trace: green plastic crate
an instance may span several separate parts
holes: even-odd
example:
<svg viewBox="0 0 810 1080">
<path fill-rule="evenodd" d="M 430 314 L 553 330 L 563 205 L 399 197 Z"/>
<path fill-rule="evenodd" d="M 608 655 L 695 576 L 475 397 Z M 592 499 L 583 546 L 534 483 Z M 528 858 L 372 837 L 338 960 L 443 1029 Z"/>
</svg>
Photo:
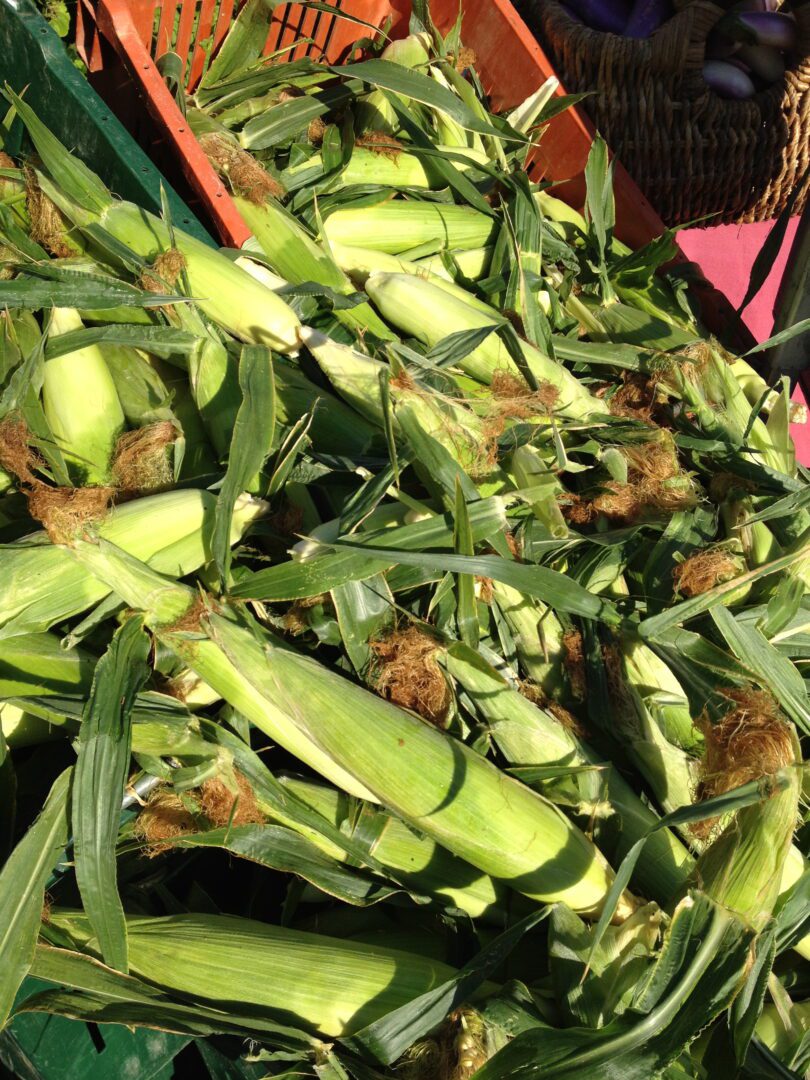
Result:
<svg viewBox="0 0 810 1080">
<path fill-rule="evenodd" d="M 173 223 L 179 228 L 213 245 L 214 241 L 193 213 L 167 182 L 71 61 L 60 38 L 28 0 L 0 0 L 0 53 L 3 57 L 3 80 L 19 92 L 25 91 L 26 100 L 58 138 L 96 172 L 114 193 L 155 213 L 160 213 L 160 183 L 167 193 Z M 20 151 L 23 134 L 21 124 L 15 123 L 7 149 L 12 155 Z"/>
<path fill-rule="evenodd" d="M 3 1072 L 20 1080 L 171 1080 L 175 1075 L 173 1060 L 191 1040 L 187 1037 L 141 1028 L 132 1030 L 119 1025 L 92 1025 L 58 1016 L 32 1012 L 19 1015 L 0 1035 L 0 1077 Z M 21 1001 L 32 994 L 51 988 L 49 984 L 28 976 L 16 1000 Z"/>
</svg>

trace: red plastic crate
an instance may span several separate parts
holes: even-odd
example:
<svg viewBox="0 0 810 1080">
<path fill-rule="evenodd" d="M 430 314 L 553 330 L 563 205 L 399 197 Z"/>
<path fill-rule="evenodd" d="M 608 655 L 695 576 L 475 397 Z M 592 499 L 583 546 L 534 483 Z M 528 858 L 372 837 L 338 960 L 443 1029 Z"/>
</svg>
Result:
<svg viewBox="0 0 810 1080">
<path fill-rule="evenodd" d="M 207 161 L 154 61 L 170 50 L 182 57 L 187 88 L 193 89 L 204 71 L 206 52 L 215 51 L 224 38 L 240 4 L 233 0 L 80 0 L 76 43 L 94 82 L 114 110 L 177 183 L 183 178 L 223 244 L 239 248 L 250 234 L 225 187 Z M 549 60 L 508 0 L 462 0 L 464 44 L 475 52 L 477 71 L 496 111 L 516 106 L 555 72 Z M 585 195 L 583 171 L 593 137 L 591 124 L 577 108 L 570 108 L 553 119 L 529 164 L 530 175 L 560 182 L 559 194 L 580 209 Z M 339 64 L 363 29 L 338 16 L 293 3 L 278 6 L 270 19 L 266 53 L 308 36 L 314 41 L 288 54 L 290 58 L 307 54 Z M 615 174 L 617 236 L 635 248 L 642 246 L 663 232 L 663 223 L 619 162 Z M 334 7 L 380 27 L 390 17 L 393 38 L 407 34 L 411 0 L 334 0 Z M 754 342 L 724 296 L 709 286 L 699 290 L 706 323 L 731 346 L 748 347 Z M 459 0 L 432 0 L 431 13 L 440 31 L 447 32 L 457 19 Z"/>
</svg>

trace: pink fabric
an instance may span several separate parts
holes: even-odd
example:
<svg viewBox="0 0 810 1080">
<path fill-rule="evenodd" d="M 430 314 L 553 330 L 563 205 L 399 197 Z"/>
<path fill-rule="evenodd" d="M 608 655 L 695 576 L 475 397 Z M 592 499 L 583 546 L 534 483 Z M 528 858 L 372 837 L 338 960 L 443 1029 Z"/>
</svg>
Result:
<svg viewBox="0 0 810 1080">
<path fill-rule="evenodd" d="M 772 226 L 772 221 L 745 225 L 723 225 L 702 229 L 683 230 L 678 235 L 679 243 L 686 256 L 700 265 L 706 277 L 724 293 L 735 307 L 741 302 L 746 292 L 753 263 Z M 771 335 L 774 321 L 773 308 L 795 234 L 798 219 L 794 219 L 790 224 L 781 252 L 767 281 L 743 314 L 744 320 L 758 341 L 764 341 Z M 798 459 L 804 466 L 810 466 L 810 424 L 794 425 L 791 429 L 796 446 Z M 805 401 L 801 388 L 798 384 L 792 398 L 797 401 Z"/>
</svg>

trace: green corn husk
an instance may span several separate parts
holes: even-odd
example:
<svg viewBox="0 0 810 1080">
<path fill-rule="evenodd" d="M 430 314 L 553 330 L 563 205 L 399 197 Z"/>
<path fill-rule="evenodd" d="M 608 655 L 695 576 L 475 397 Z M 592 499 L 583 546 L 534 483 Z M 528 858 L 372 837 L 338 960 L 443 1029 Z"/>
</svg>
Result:
<svg viewBox="0 0 810 1080">
<path fill-rule="evenodd" d="M 340 185 L 377 185 L 400 189 L 415 188 L 440 190 L 446 186 L 446 179 L 427 157 L 418 155 L 404 147 L 381 144 L 377 149 L 356 145 L 347 164 L 339 175 Z M 489 160 L 483 151 L 467 147 L 437 145 L 435 149 L 440 153 L 451 151 L 468 159 L 468 164 L 454 160 L 454 164 L 462 173 L 478 164 L 486 164 Z M 297 176 L 315 168 L 323 169 L 321 154 L 317 154 L 284 173 L 285 182 L 294 181 Z"/>
<path fill-rule="evenodd" d="M 331 248 L 333 256 L 340 266 L 360 286 L 364 287 L 370 276 L 377 273 L 411 274 L 424 279 L 433 285 L 444 290 L 450 295 L 487 314 L 492 314 L 492 308 L 451 279 L 445 270 L 444 277 L 430 270 L 426 264 L 371 249 L 335 244 Z M 488 249 L 476 249 L 476 255 L 479 251 Z"/>
<path fill-rule="evenodd" d="M 373 796 L 429 836 L 486 873 L 539 900 L 560 899 L 585 914 L 598 912 L 611 873 L 590 843 L 554 807 L 505 775 L 465 746 L 300 655 L 268 640 L 257 672 L 248 662 L 249 678 L 274 688 L 275 707 L 285 710 L 296 732 L 313 741 L 328 758 L 346 770 Z M 247 644 L 244 631 L 218 616 L 211 616 L 211 634 L 237 656 L 240 673 Z M 461 788 L 447 799 L 455 786 L 459 768 L 465 776 Z M 381 776 L 381 762 L 392 762 L 392 770 Z"/>
<path fill-rule="evenodd" d="M 263 691 L 272 724 L 286 724 L 285 738 L 316 747 L 319 753 L 410 824 L 474 866 L 535 900 L 565 902 L 584 915 L 598 914 L 614 875 L 597 850 L 552 804 L 503 773 L 464 744 L 345 679 L 254 626 L 241 626 L 227 616 L 211 613 L 199 625 L 242 678 L 248 699 Z M 167 580 L 109 544 L 78 544 L 71 552 L 108 583 L 127 602 L 143 610 L 148 624 L 164 639 L 171 634 L 171 647 L 214 688 L 223 692 L 188 652 L 199 651 L 200 636 L 167 629 L 166 623 L 181 621 L 192 605 L 194 593 Z M 634 908 L 633 899 L 622 897 L 617 916 L 624 919 Z M 182 636 L 190 643 L 190 648 L 179 643 Z"/>
<path fill-rule="evenodd" d="M 322 249 L 293 217 L 277 203 L 269 198 L 259 205 L 239 195 L 234 195 L 234 200 L 241 215 L 255 236 L 274 269 L 288 282 L 295 284 L 314 282 L 327 287 L 340 295 L 348 295 L 354 292 L 353 285 L 327 252 Z M 345 325 L 358 331 L 367 331 L 384 340 L 392 338 L 392 334 L 368 303 L 362 303 L 352 308 L 335 310 L 335 316 Z"/>
<path fill-rule="evenodd" d="M 285 302 L 226 257 L 195 238 L 175 229 L 173 234 L 177 250 L 184 256 L 189 293 L 207 316 L 241 340 L 266 345 L 284 354 L 297 350 L 299 320 Z M 171 249 L 171 237 L 163 222 L 131 203 L 111 200 L 102 211 L 88 211 L 43 176 L 43 184 L 52 198 L 79 227 L 97 226 L 107 231 L 112 237 L 150 263 Z"/>
<path fill-rule="evenodd" d="M 553 716 L 535 705 L 514 689 L 473 650 L 457 642 L 445 650 L 444 663 L 448 671 L 465 689 L 487 722 L 493 738 L 506 759 L 514 766 L 597 766 L 601 764 L 599 756 Z M 587 802 L 578 809 L 587 817 L 602 814 L 600 804 L 607 803 L 613 815 L 605 824 L 611 858 L 617 861 L 624 857 L 635 842 L 648 833 L 658 820 L 655 814 L 615 768 L 580 775 L 579 793 Z M 685 885 L 694 864 L 691 854 L 670 830 L 658 830 L 646 843 L 635 870 L 633 884 L 646 896 L 665 903 Z M 559 783 L 551 780 L 552 789 Z"/>
<path fill-rule="evenodd" d="M 339 395 L 357 410 L 359 414 L 382 430 L 384 425 L 384 414 L 380 379 L 389 371 L 388 365 L 348 346 L 334 341 L 325 335 L 308 327 L 302 327 L 301 340 L 315 359 Z"/>
<path fill-rule="evenodd" d="M 439 278 L 456 281 L 460 278 L 470 281 L 477 281 L 487 275 L 492 257 L 492 247 L 483 247 L 464 250 L 451 250 L 445 253 L 450 264 L 450 270 L 440 255 L 434 255 L 415 260 L 415 265 L 434 275 Z"/>
<path fill-rule="evenodd" d="M 785 865 L 788 860 L 798 813 L 802 778 L 796 765 L 802 762 L 801 749 L 792 726 L 784 723 L 777 751 L 782 764 L 780 771 L 761 780 L 764 800 L 739 810 L 721 834 L 700 857 L 695 868 L 695 879 L 705 893 L 718 903 L 730 909 L 759 931 L 769 922 L 780 891 Z"/>
<path fill-rule="evenodd" d="M 427 244 L 435 244 L 437 248 L 479 248 L 493 241 L 498 231 L 497 221 L 487 215 L 467 207 L 436 203 L 400 201 L 396 200 L 364 208 L 336 210 L 324 222 L 324 232 L 329 244 L 350 245 L 361 237 L 366 247 L 392 254 L 402 254 Z"/>
<path fill-rule="evenodd" d="M 551 699 L 559 700 L 563 683 L 562 666 L 564 630 L 553 611 L 540 605 L 511 587 L 493 580 L 493 595 L 511 631 L 522 668 L 528 677 Z"/>
<path fill-rule="evenodd" d="M 355 124 L 357 132 L 376 131 L 393 135 L 399 131 L 399 118 L 392 104 L 381 90 L 375 89 L 357 101 L 355 116 Z M 430 58 L 431 37 L 425 32 L 420 32 L 390 42 L 382 52 L 381 58 L 406 68 L 417 68 L 427 63 Z M 398 96 L 404 104 L 408 101 Z"/>
<path fill-rule="evenodd" d="M 626 638 L 622 646 L 623 669 L 627 687 L 643 706 L 655 719 L 666 739 L 687 752 L 699 754 L 704 744 L 702 733 L 692 720 L 691 709 L 685 692 L 668 666 L 649 647 L 639 640 Z"/>
<path fill-rule="evenodd" d="M 173 994 L 221 1007 L 222 1001 L 249 1007 L 289 1025 L 332 1039 L 349 1035 L 453 977 L 453 968 L 428 958 L 351 941 L 335 939 L 231 916 L 185 914 L 154 918 L 129 916 L 126 921 L 130 971 Z M 53 911 L 49 920 L 90 953 L 99 949 L 86 916 L 81 913 Z"/>
<path fill-rule="evenodd" d="M 282 747 L 328 780 L 353 796 L 373 802 L 377 801 L 376 796 L 331 756 L 322 750 L 315 741 L 292 722 L 284 705 L 276 703 L 271 676 L 262 644 L 248 636 L 240 638 L 238 662 L 220 645 L 219 638 L 229 629 L 221 627 L 210 638 L 191 638 L 182 632 L 158 631 L 160 640 L 168 647 L 216 693 Z"/>
<path fill-rule="evenodd" d="M 96 660 L 77 648 L 67 650 L 63 648 L 58 637 L 49 633 L 34 634 L 0 638 L 0 700 L 18 697 L 48 696 L 75 693 L 89 690 Z"/>
<path fill-rule="evenodd" d="M 50 543 L 44 533 L 35 533 L 4 552 L 4 573 L 0 577 L 0 637 L 42 631 L 102 601 L 111 591 L 74 561 L 68 549 Z M 147 561 L 159 571 L 183 576 L 203 566 L 210 558 L 209 541 L 217 499 L 207 491 L 188 489 L 168 492 L 131 501 L 113 509 L 97 526 L 99 535 Z M 233 518 L 232 537 L 235 542 L 255 518 L 264 512 L 266 504 L 243 496 L 237 503 Z"/>
<path fill-rule="evenodd" d="M 431 347 L 452 333 L 502 323 L 503 319 L 491 308 L 489 314 L 479 305 L 473 305 L 448 294 L 446 290 L 416 276 L 404 274 L 374 273 L 366 281 L 366 291 L 389 322 Z M 586 387 L 562 365 L 548 358 L 527 342 L 521 342 L 521 348 L 527 365 L 539 383 L 549 384 L 559 390 L 559 399 L 554 408 L 559 415 L 582 421 L 604 413 L 604 405 L 588 391 Z M 497 333 L 492 333 L 479 345 L 459 361 L 459 366 L 466 374 L 488 385 L 496 371 L 508 372 L 518 378 L 523 377 Z"/>
<path fill-rule="evenodd" d="M 791 1004 L 788 1016 L 784 1017 L 779 1008 L 772 1004 L 766 1004 L 756 1024 L 755 1034 L 781 1061 L 790 1061 L 806 1040 L 810 1027 L 810 1001 L 798 1001 Z"/>
<path fill-rule="evenodd" d="M 56 442 L 64 456 L 72 479 L 79 485 L 105 484 L 109 479 L 112 455 L 118 438 L 125 426 L 125 418 L 114 384 L 100 347 L 91 346 L 45 361 L 42 389 L 42 401 L 45 415 Z M 51 319 L 51 335 L 56 336 L 84 328 L 79 315 L 72 309 L 54 308 Z"/>
<path fill-rule="evenodd" d="M 502 923 L 506 918 L 505 891 L 502 885 L 446 851 L 428 837 L 419 834 L 397 818 L 377 808 L 362 804 L 351 804 L 346 796 L 336 789 L 295 777 L 281 777 L 282 783 L 300 799 L 324 816 L 337 827 L 350 822 L 353 836 L 373 836 L 369 851 L 380 864 L 391 869 L 396 877 L 416 893 L 438 897 L 474 918 L 481 918 Z M 344 851 L 325 841 L 326 851 L 336 858 L 344 862 L 347 857 Z"/>
</svg>

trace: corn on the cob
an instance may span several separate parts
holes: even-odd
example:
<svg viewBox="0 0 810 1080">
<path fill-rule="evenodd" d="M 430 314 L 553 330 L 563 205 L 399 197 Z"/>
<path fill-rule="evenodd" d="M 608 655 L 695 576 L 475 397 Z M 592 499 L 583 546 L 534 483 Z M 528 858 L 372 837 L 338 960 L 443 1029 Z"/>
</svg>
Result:
<svg viewBox="0 0 810 1080">
<path fill-rule="evenodd" d="M 189 914 L 154 918 L 130 916 L 126 923 L 130 970 L 153 984 L 193 1000 L 249 1006 L 264 1014 L 332 1040 L 350 1034 L 448 980 L 455 973 L 451 967 L 417 955 L 335 939 L 230 916 Z M 50 917 L 52 924 L 69 935 L 80 946 L 92 952 L 98 947 L 88 920 L 82 913 L 54 911 Z"/>
</svg>

